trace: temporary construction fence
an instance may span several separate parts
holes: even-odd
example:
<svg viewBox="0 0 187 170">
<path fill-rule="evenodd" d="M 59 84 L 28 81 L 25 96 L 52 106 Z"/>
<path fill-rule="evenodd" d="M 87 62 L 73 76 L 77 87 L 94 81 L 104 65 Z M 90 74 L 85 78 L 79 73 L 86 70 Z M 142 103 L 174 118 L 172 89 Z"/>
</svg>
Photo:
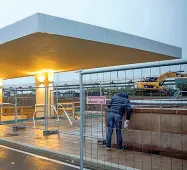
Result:
<svg viewBox="0 0 187 170">
<path fill-rule="evenodd" d="M 186 125 L 187 116 L 186 112 L 187 108 L 187 96 L 173 97 L 178 89 L 175 85 L 175 77 L 173 73 L 175 73 L 186 76 L 187 68 L 187 60 L 174 60 L 172 61 L 166 61 L 114 67 L 89 70 L 80 70 L 79 74 L 80 82 L 80 168 L 82 169 L 88 160 L 95 163 L 96 169 L 100 168 L 101 161 L 105 165 L 101 168 L 105 169 L 109 165 L 114 168 L 121 169 L 147 169 L 151 170 L 156 169 L 176 169 L 175 159 L 179 159 L 181 161 L 180 168 L 186 168 L 186 158 L 187 150 L 186 146 L 187 140 L 187 123 Z M 121 152 L 116 149 L 117 144 L 115 131 L 112 139 L 112 146 L 115 148 L 109 152 L 105 151 L 105 143 L 107 132 L 110 127 L 108 127 L 107 111 L 108 113 L 107 105 L 113 95 L 119 92 L 125 92 L 129 94 L 133 111 L 128 129 L 121 126 L 124 146 L 125 145 L 127 150 Z M 157 84 L 163 87 L 160 91 L 153 86 L 155 82 L 160 76 L 162 76 L 162 81 Z M 94 87 L 93 85 L 89 91 L 97 92 L 99 95 L 88 93 L 88 88 L 85 86 L 90 82 L 96 82 Z M 137 93 L 137 82 L 143 82 L 144 86 L 140 93 Z M 106 98 L 106 104 L 101 102 L 103 97 Z M 89 102 L 90 98 L 94 98 L 92 102 Z M 109 83 L 109 87 L 105 85 Z M 124 117 L 122 122 L 125 121 Z M 164 94 L 163 92 L 168 92 Z"/>
<path fill-rule="evenodd" d="M 19 88 L 12 88 L 12 91 L 15 93 L 13 102 L 2 104 L 2 110 L 7 107 L 16 111 L 12 114 L 15 117 L 14 122 L 17 127 L 25 125 L 32 129 L 32 135 L 28 135 L 28 140 L 35 135 L 33 130 L 45 132 L 51 131 L 60 135 L 68 135 L 66 143 L 64 141 L 64 136 L 52 141 L 60 145 L 64 149 L 66 144 L 70 142 L 71 146 L 66 147 L 66 151 L 70 154 L 76 154 L 80 155 L 80 167 L 81 169 L 91 163 L 93 169 L 117 169 L 134 170 L 138 169 L 151 170 L 160 169 L 165 170 L 182 169 L 186 169 L 186 156 L 187 150 L 186 146 L 187 140 L 187 126 L 186 122 L 187 118 L 186 112 L 187 106 L 187 98 L 184 92 L 186 89 L 178 89 L 175 85 L 175 77 L 165 77 L 160 86 L 164 87 L 162 91 L 154 90 L 156 89 L 142 91 L 136 94 L 136 82 L 151 83 L 145 88 L 152 88 L 152 82 L 154 85 L 154 79 L 165 73 L 169 73 L 176 72 L 184 75 L 187 71 L 186 69 L 187 61 L 181 60 L 160 62 L 132 65 L 107 68 L 90 70 L 82 70 L 79 72 L 80 80 L 80 84 L 54 85 L 51 91 L 46 87 L 42 87 L 45 91 L 45 104 L 40 104 L 36 101 L 32 104 L 23 107 L 18 104 L 18 92 Z M 127 150 L 119 152 L 116 148 L 116 135 L 114 130 L 112 141 L 112 151 L 106 151 L 105 143 L 108 126 L 107 116 L 108 110 L 107 106 L 112 96 L 119 92 L 128 92 L 133 111 L 128 129 L 122 127 L 123 144 L 126 146 Z M 33 109 L 30 123 L 18 120 L 22 117 L 22 109 L 26 109 Z M 45 145 L 44 141 L 53 137 L 47 137 L 37 143 Z M 40 112 L 42 111 L 43 119 L 36 119 Z M 31 87 L 35 91 L 36 87 Z M 146 76 L 150 82 L 147 81 Z"/>
</svg>

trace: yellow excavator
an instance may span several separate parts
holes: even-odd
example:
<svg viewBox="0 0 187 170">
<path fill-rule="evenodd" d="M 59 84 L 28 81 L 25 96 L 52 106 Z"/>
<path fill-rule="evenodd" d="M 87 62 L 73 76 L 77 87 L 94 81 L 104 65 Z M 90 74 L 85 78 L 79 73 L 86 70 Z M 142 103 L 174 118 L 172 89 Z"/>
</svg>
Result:
<svg viewBox="0 0 187 170">
<path fill-rule="evenodd" d="M 155 91 L 164 92 L 164 89 L 163 84 L 166 79 L 171 78 L 183 77 L 187 77 L 187 74 L 183 74 L 180 72 L 167 72 L 162 74 L 158 77 L 147 77 L 140 81 L 138 81 L 135 83 L 135 87 L 137 92 L 144 91 Z"/>
</svg>

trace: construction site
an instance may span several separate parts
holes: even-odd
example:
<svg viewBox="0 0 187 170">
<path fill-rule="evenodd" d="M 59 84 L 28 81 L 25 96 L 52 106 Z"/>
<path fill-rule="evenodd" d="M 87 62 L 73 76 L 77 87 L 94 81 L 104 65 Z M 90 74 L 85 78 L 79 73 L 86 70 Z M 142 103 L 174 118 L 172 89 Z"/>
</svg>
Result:
<svg viewBox="0 0 187 170">
<path fill-rule="evenodd" d="M 181 49 L 176 47 L 118 32 L 73 21 L 41 14 L 37 14 L 2 29 L 0 33 L 1 41 L 0 54 L 3 67 L 11 71 L 7 72 L 0 70 L 1 81 L 20 77 L 35 76 L 35 84 L 5 85 L 1 84 L 0 95 L 0 144 L 17 149 L 19 149 L 76 165 L 81 168 L 97 169 L 150 170 L 187 170 L 187 61 L 181 58 Z M 128 93 L 133 112 L 128 128 L 122 128 L 123 143 L 126 148 L 123 152 L 116 149 L 117 143 L 115 128 L 112 140 L 112 148 L 110 152 L 106 151 L 106 137 L 108 129 L 107 117 L 108 113 L 108 104 L 112 96 L 121 92 Z M 64 80 L 56 82 L 54 78 L 57 73 L 73 70 L 77 76 L 77 81 L 64 82 Z M 65 28 L 63 24 L 70 28 L 77 24 L 80 29 L 77 33 Z M 30 26 L 38 23 L 40 31 Z M 107 39 L 101 38 L 103 31 L 107 35 Z M 19 27 L 25 27 L 23 33 Z M 42 62 L 44 57 L 46 61 Z"/>
</svg>

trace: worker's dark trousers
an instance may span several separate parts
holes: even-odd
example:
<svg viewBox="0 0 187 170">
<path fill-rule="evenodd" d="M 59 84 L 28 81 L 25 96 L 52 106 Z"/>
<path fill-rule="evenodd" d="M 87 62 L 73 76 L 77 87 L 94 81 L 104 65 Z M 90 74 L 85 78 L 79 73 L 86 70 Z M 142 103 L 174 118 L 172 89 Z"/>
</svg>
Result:
<svg viewBox="0 0 187 170">
<path fill-rule="evenodd" d="M 117 143 L 118 149 L 122 149 L 123 148 L 122 139 L 121 129 L 122 127 L 122 116 L 118 114 L 111 112 L 109 112 L 108 115 L 108 130 L 106 142 L 106 147 L 111 148 L 111 141 L 114 127 L 115 125 L 117 138 Z"/>
</svg>

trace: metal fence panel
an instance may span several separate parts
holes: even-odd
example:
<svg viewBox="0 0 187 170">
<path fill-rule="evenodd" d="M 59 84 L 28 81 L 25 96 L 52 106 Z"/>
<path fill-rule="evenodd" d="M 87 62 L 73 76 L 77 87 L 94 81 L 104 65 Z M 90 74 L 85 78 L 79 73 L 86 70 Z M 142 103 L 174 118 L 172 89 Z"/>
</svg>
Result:
<svg viewBox="0 0 187 170">
<path fill-rule="evenodd" d="M 85 135 L 80 134 L 80 138 L 84 139 L 84 160 L 82 156 L 81 159 L 86 164 L 87 161 L 93 162 L 96 168 L 100 168 L 102 163 L 102 168 L 133 169 L 158 169 L 169 170 L 186 167 L 186 156 L 187 150 L 185 149 L 186 133 L 186 126 L 184 123 L 187 117 L 185 113 L 187 108 L 187 98 L 185 92 L 187 85 L 180 86 L 176 85 L 175 79 L 187 77 L 186 62 L 179 63 L 165 62 L 162 64 L 158 62 L 151 65 L 144 65 L 124 66 L 102 69 L 88 70 L 84 70 L 80 73 L 81 87 L 85 87 L 84 98 L 85 101 L 90 96 L 105 96 L 107 99 L 107 105 L 89 104 L 85 102 L 85 110 L 83 113 L 84 123 L 81 123 L 80 128 L 84 129 Z M 128 93 L 133 108 L 133 112 L 131 118 L 128 128 L 124 128 L 125 116 L 122 121 L 122 128 L 120 128 L 123 139 L 123 143 L 126 149 L 120 152 L 117 148 L 117 139 L 119 131 L 116 131 L 116 127 L 114 125 L 112 140 L 112 149 L 110 152 L 106 150 L 105 142 L 109 127 L 108 126 L 108 110 L 107 106 L 112 96 L 123 92 Z M 80 150 L 80 154 L 82 154 L 83 149 L 81 145 Z M 178 165 L 175 160 L 180 161 Z M 88 87 L 89 82 L 92 86 Z M 157 83 L 158 79 L 162 80 Z M 81 96 L 81 102 L 83 97 Z M 83 166 L 81 161 L 81 167 Z"/>
</svg>

